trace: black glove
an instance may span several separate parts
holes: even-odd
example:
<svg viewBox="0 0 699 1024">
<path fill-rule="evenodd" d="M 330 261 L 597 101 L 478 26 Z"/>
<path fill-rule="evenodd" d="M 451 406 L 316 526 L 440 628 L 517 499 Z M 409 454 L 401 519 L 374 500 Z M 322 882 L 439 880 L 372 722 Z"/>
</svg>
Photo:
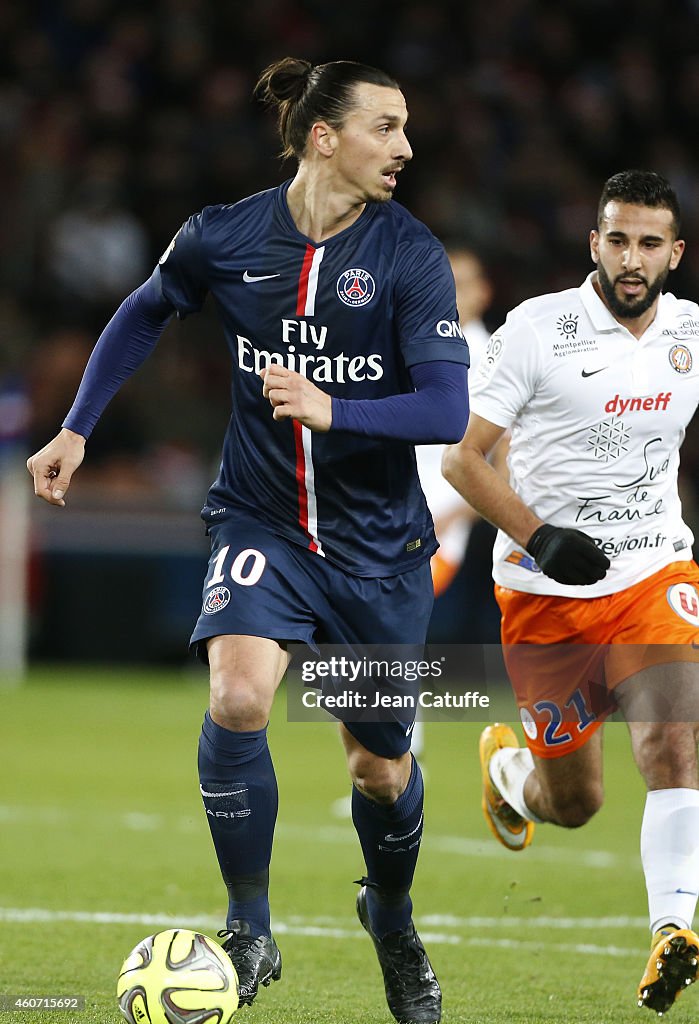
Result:
<svg viewBox="0 0 699 1024">
<path fill-rule="evenodd" d="M 532 556 L 543 573 L 560 583 L 570 585 L 591 585 L 604 578 L 611 563 L 590 537 L 580 531 L 570 528 L 560 528 L 544 523 L 531 536 L 526 546 L 527 552 Z"/>
</svg>

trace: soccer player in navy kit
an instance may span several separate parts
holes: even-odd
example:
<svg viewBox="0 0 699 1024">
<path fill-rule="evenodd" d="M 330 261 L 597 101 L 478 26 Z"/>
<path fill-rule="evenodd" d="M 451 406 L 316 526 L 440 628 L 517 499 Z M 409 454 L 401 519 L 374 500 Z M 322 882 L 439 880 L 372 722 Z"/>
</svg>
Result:
<svg viewBox="0 0 699 1024">
<path fill-rule="evenodd" d="M 214 296 L 232 358 L 232 415 L 224 442 L 221 468 L 202 511 L 213 545 L 193 645 L 210 666 L 211 697 L 199 744 L 199 784 L 229 899 L 224 945 L 238 971 L 242 1003 L 251 1003 L 260 987 L 281 975 L 281 957 L 270 930 L 268 880 L 278 792 L 266 734 L 271 702 L 288 664 L 287 641 L 342 643 L 423 643 L 433 600 L 429 561 L 436 547 L 431 520 L 418 482 L 413 444 L 459 441 L 466 426 L 468 350 L 459 330 L 452 275 L 443 248 L 425 227 L 391 200 L 399 173 L 413 156 L 404 131 L 408 113 L 398 85 L 382 71 L 344 60 L 319 66 L 288 57 L 267 68 L 257 85 L 258 96 L 277 108 L 284 151 L 299 161 L 293 181 L 233 204 L 206 208 L 184 224 L 149 280 L 126 299 L 97 341 L 72 408 L 56 438 L 27 462 L 39 497 L 62 507 L 72 474 L 83 460 L 85 441 L 109 398 L 147 356 L 173 312 L 182 317 L 199 311 L 208 292 Z M 353 817 L 367 866 L 356 909 L 377 950 L 390 1009 L 399 1022 L 435 1023 L 441 1016 L 441 991 L 413 925 L 410 892 L 422 831 L 423 784 L 405 722 L 346 722 L 340 726 L 352 782 Z"/>
</svg>

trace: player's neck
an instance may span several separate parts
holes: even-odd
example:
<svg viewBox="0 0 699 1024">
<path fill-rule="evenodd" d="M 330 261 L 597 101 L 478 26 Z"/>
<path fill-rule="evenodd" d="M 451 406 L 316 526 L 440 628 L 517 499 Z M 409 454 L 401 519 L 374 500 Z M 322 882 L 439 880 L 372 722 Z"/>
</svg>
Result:
<svg viewBox="0 0 699 1024">
<path fill-rule="evenodd" d="M 321 175 L 313 174 L 301 166 L 287 192 L 287 206 L 297 228 L 302 234 L 316 242 L 322 242 L 350 226 L 356 221 L 365 209 L 366 203 L 332 187 Z"/>
</svg>

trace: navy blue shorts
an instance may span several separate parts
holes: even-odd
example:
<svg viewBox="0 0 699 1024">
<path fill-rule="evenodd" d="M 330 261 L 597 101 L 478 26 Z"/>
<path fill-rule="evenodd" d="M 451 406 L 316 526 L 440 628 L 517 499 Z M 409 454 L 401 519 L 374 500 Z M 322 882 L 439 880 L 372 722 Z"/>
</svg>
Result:
<svg viewBox="0 0 699 1024">
<path fill-rule="evenodd" d="M 402 574 L 380 578 L 367 578 L 351 575 L 317 554 L 275 534 L 263 524 L 245 515 L 234 515 L 209 527 L 212 551 L 203 590 L 202 610 L 189 644 L 206 664 L 206 640 L 219 635 L 253 635 L 285 642 L 301 641 L 313 647 L 322 644 L 347 645 L 424 645 L 433 602 L 433 590 L 429 560 Z M 348 729 L 364 747 L 382 757 L 397 757 L 409 750 L 412 720 L 383 722 L 344 722 Z M 410 712 L 401 708 L 401 720 Z"/>
</svg>

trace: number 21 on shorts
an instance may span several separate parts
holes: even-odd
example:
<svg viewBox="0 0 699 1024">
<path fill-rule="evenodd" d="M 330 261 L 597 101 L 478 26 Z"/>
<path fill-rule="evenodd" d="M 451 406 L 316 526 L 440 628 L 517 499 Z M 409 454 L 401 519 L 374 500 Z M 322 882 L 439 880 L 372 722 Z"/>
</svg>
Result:
<svg viewBox="0 0 699 1024">
<path fill-rule="evenodd" d="M 564 714 L 558 704 L 549 700 L 542 700 L 535 703 L 533 708 L 541 715 L 546 713 L 549 717 L 549 721 L 545 728 L 544 741 L 547 747 L 554 747 L 570 741 L 573 737 L 573 728 L 580 734 L 595 721 L 597 716 L 587 708 L 583 694 L 578 687 L 564 706 L 575 713 L 577 721 L 571 720 L 570 714 Z M 561 728 L 562 723 L 569 724 L 570 728 Z"/>
</svg>

